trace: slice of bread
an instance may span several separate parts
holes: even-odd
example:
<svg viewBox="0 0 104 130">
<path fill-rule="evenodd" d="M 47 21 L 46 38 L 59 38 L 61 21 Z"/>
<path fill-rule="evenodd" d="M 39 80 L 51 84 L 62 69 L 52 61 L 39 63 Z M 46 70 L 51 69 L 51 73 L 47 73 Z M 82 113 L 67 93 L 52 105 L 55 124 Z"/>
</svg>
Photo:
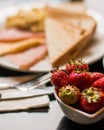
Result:
<svg viewBox="0 0 104 130">
<path fill-rule="evenodd" d="M 73 13 L 65 12 L 61 10 L 57 9 L 54 9 L 49 7 L 48 9 L 49 15 L 46 19 L 45 24 L 46 38 L 48 49 L 49 56 L 50 60 L 52 66 L 55 67 L 63 65 L 69 61 L 70 59 L 75 58 L 76 58 L 80 51 L 83 51 L 83 49 L 87 44 L 91 44 L 87 42 L 90 40 L 94 33 L 96 28 L 96 24 L 95 20 L 91 17 L 86 15 L 82 15 Z"/>
<path fill-rule="evenodd" d="M 47 16 L 52 17 L 58 20 L 68 24 L 74 25 L 76 27 L 81 28 L 86 31 L 87 29 L 87 32 L 90 28 L 90 31 L 95 31 L 96 27 L 96 25 L 97 25 L 95 20 L 90 16 L 83 14 L 79 14 L 67 12 L 67 11 L 52 7 L 47 7 L 45 8 L 46 10 L 47 13 L 48 11 Z"/>
<path fill-rule="evenodd" d="M 60 9 L 64 11 L 66 11 L 72 13 L 82 14 L 86 14 L 86 8 L 84 4 L 82 3 L 84 2 L 63 2 L 65 3 L 61 3 L 56 5 L 51 5 L 55 8 Z"/>
</svg>

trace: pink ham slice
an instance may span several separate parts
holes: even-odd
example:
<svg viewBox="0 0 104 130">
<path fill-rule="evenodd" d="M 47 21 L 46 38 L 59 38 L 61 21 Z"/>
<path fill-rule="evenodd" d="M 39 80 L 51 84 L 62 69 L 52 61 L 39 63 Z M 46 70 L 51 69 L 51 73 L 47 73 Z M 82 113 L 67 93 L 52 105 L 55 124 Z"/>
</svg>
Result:
<svg viewBox="0 0 104 130">
<path fill-rule="evenodd" d="M 45 37 L 45 36 L 44 32 L 37 32 L 35 33 L 23 30 L 20 30 L 16 28 L 11 28 L 9 29 L 5 29 L 0 31 L 0 42 L 12 42 L 26 39 L 34 37 Z"/>
<path fill-rule="evenodd" d="M 41 60 L 44 59 L 47 54 L 47 48 L 46 44 L 41 44 L 43 45 L 39 45 L 32 48 L 29 48 L 29 49 L 19 53 L 4 55 L 6 56 L 2 56 L 3 59 L 5 59 L 11 63 L 16 65 L 20 67 L 19 68 L 23 70 L 27 70 L 33 65 L 37 63 Z"/>
</svg>

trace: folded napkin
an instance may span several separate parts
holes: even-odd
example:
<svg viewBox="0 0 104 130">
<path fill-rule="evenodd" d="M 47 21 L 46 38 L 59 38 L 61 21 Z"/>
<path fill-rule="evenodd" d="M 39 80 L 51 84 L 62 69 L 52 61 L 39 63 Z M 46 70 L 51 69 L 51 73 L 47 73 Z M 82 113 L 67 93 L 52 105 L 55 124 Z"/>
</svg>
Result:
<svg viewBox="0 0 104 130">
<path fill-rule="evenodd" d="M 36 108 L 40 108 L 44 107 L 49 106 L 49 102 L 50 102 L 48 95 L 43 95 L 45 96 L 32 97 L 20 99 L 4 100 L 1 99 L 0 102 L 0 112 L 5 112 L 14 111 L 23 110 L 27 110 L 33 108 L 31 109 Z M 6 76 L 6 78 L 4 77 L 0 78 L 0 83 L 3 83 L 5 80 L 5 83 L 14 84 L 20 83 L 23 78 L 24 81 L 24 78 L 20 76 L 21 77 L 11 77 L 7 78 Z M 0 90 L 0 94 L 10 92 L 16 92 L 20 90 L 15 89 L 5 89 L 3 90 L 4 89 Z M 28 76 L 27 76 L 27 77 L 31 78 Z M 16 80 L 17 79 L 19 80 Z"/>
<path fill-rule="evenodd" d="M 18 99 L 14 100 L 4 100 L 0 101 L 0 112 L 7 112 L 11 111 L 26 110 L 32 108 L 39 108 L 44 107 L 49 105 L 49 99 L 47 95 L 43 96 L 29 98 L 21 99 L 16 100 Z"/>
</svg>

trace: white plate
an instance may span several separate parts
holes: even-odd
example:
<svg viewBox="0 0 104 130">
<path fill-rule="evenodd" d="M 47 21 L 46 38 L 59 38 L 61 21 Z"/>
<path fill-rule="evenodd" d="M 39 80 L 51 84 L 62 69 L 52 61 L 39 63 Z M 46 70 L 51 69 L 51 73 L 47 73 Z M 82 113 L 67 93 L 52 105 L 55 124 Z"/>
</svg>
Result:
<svg viewBox="0 0 104 130">
<path fill-rule="evenodd" d="M 88 9 L 87 12 L 89 15 L 93 16 L 93 17 L 97 22 L 97 27 L 93 42 L 93 43 L 90 44 L 86 49 L 79 57 L 82 57 L 84 61 L 85 61 L 89 64 L 93 63 L 100 59 L 100 58 L 104 56 L 104 30 L 103 32 L 104 28 L 104 19 L 103 15 L 96 11 L 92 9 Z M 19 6 L 10 7 L 1 11 L 0 14 L 0 27 L 2 27 L 5 22 L 6 17 L 12 15 L 14 15 L 18 10 L 23 9 L 30 9 L 34 7 L 40 7 L 45 6 L 41 3 L 42 4 L 38 3 L 35 3 L 37 4 L 27 4 Z M 51 70 L 52 68 L 49 62 L 49 60 L 47 56 L 46 59 L 45 59 L 33 66 L 28 70 L 26 71 L 29 72 L 46 72 Z M 0 65 L 9 69 L 20 71 L 23 71 L 19 69 L 19 67 L 6 61 L 1 58 L 0 59 Z"/>
</svg>

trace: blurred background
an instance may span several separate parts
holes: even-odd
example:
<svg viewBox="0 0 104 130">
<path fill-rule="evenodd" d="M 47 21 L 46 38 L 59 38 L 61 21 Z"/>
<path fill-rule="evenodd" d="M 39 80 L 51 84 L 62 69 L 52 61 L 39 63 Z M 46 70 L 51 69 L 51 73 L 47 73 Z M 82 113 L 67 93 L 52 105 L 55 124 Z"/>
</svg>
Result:
<svg viewBox="0 0 104 130">
<path fill-rule="evenodd" d="M 95 9 L 97 9 L 103 13 L 104 12 L 103 9 L 104 4 L 104 0 L 100 2 L 103 4 L 100 4 L 100 6 L 101 8 L 98 7 L 100 0 L 0 0 L 0 9 L 5 8 L 7 8 L 9 6 L 21 4 L 26 3 L 35 2 L 50 3 L 58 3 L 63 2 L 78 1 L 82 1 L 87 5 L 89 6 L 89 4 L 91 8 L 92 7 L 94 6 Z"/>
</svg>

